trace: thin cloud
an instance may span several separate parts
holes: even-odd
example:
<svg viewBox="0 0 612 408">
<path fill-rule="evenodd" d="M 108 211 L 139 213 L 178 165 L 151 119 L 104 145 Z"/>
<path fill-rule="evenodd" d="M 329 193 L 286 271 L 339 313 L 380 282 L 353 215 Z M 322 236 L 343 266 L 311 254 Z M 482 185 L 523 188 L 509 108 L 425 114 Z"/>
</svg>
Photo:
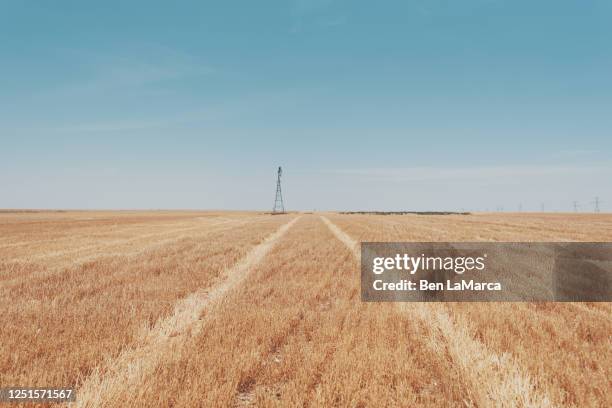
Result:
<svg viewBox="0 0 612 408">
<path fill-rule="evenodd" d="M 583 158 L 597 156 L 602 152 L 600 150 L 590 149 L 575 149 L 573 150 L 563 150 L 555 152 L 551 152 L 548 156 L 552 158 L 562 159 Z"/>
<path fill-rule="evenodd" d="M 71 123 L 59 126 L 46 128 L 50 131 L 61 133 L 75 133 L 118 132 L 162 128 L 189 122 L 207 120 L 218 116 L 217 112 L 211 109 L 201 109 L 188 112 L 151 119 L 142 119 L 112 120 L 96 122 Z"/>
<path fill-rule="evenodd" d="M 345 25 L 349 22 L 346 16 L 337 16 L 335 17 L 324 17 L 319 19 L 318 21 L 321 26 L 326 27 L 336 27 Z"/>
<path fill-rule="evenodd" d="M 93 54 L 87 51 L 82 51 L 69 50 L 65 52 L 70 54 L 75 63 L 76 70 L 79 74 L 78 78 L 61 84 L 54 88 L 44 90 L 38 95 L 52 97 L 73 95 L 77 96 L 94 94 L 111 90 L 122 90 L 128 88 L 137 88 L 194 76 L 213 74 L 214 70 L 210 65 L 204 64 L 187 55 L 164 49 L 156 49 L 152 51 L 145 49 L 140 52 L 127 52 L 112 54 Z"/>
<path fill-rule="evenodd" d="M 332 4 L 332 0 L 292 0 L 291 5 L 292 13 L 296 16 L 304 16 L 314 14 L 326 9 Z"/>
<path fill-rule="evenodd" d="M 307 27 L 335 27 L 343 25 L 347 23 L 347 16 L 328 15 L 328 10 L 332 3 L 332 0 L 292 0 L 291 7 L 292 22 L 290 32 L 295 34 L 301 32 Z"/>
<path fill-rule="evenodd" d="M 608 163 L 597 165 L 518 165 L 475 167 L 455 167 L 451 168 L 433 167 L 387 168 L 353 169 L 341 169 L 324 171 L 324 173 L 372 179 L 380 179 L 402 181 L 475 181 L 497 180 L 511 178 L 518 178 L 522 179 L 531 178 L 556 177 L 595 174 L 612 174 L 612 166 Z"/>
</svg>

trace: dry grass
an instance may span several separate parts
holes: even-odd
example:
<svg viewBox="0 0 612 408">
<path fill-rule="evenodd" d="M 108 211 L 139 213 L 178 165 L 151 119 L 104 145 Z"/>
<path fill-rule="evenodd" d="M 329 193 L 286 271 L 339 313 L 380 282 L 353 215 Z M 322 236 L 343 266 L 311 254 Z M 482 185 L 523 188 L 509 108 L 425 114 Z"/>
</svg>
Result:
<svg viewBox="0 0 612 408">
<path fill-rule="evenodd" d="M 119 357 L 109 361 L 107 365 L 97 370 L 80 386 L 78 406 L 106 405 L 117 406 L 124 403 L 124 395 L 136 389 L 150 377 L 160 365 L 166 363 L 168 350 L 172 347 L 180 348 L 188 337 L 195 335 L 202 329 L 200 315 L 208 308 L 214 307 L 225 295 L 229 291 L 239 285 L 249 273 L 253 266 L 258 263 L 295 222 L 297 218 L 284 225 L 249 252 L 247 256 L 226 272 L 219 283 L 204 290 L 198 290 L 177 303 L 171 315 L 156 322 L 155 326 L 141 334 L 140 338 L 136 343 L 122 351 Z"/>
<path fill-rule="evenodd" d="M 425 305 L 426 310 L 433 311 L 442 306 L 455 325 L 496 356 L 507 356 L 506 370 L 517 372 L 511 367 L 518 367 L 532 383 L 534 391 L 549 398 L 556 404 L 566 406 L 612 406 L 612 398 L 609 392 L 612 375 L 612 308 L 609 303 L 590 304 L 566 303 L 452 303 L 441 305 Z M 329 216 L 337 225 L 361 241 L 473 241 L 484 240 L 529 241 L 612 241 L 612 217 L 608 215 L 524 215 L 503 215 L 432 217 L 393 217 Z M 419 308 L 422 312 L 422 305 L 407 304 L 405 308 Z"/>
<path fill-rule="evenodd" d="M 443 354 L 424 352 L 428 328 L 414 323 L 409 318 L 399 318 L 391 305 L 364 304 L 360 302 L 356 260 L 317 217 L 304 216 L 257 268 L 245 284 L 229 296 L 214 313 L 204 314 L 205 322 L 200 333 L 180 349 L 168 352 L 166 362 L 154 376 L 149 377 L 138 394 L 124 396 L 131 405 L 189 406 L 195 404 L 206 406 L 258 405 L 263 406 L 383 406 L 396 405 L 419 406 L 462 405 L 462 380 Z"/>
<path fill-rule="evenodd" d="M 18 213 L 0 212 L 0 307 L 4 329 L 0 333 L 0 386 L 72 385 L 81 388 L 81 405 L 88 406 L 513 406 L 612 406 L 610 394 L 612 373 L 612 307 L 608 304 L 503 303 L 445 304 L 365 304 L 360 301 L 357 241 L 612 241 L 612 216 L 604 215 L 479 214 L 467 216 L 368 215 L 308 214 L 291 224 L 295 214 L 273 217 L 251 213 L 155 212 L 48 212 Z"/>
<path fill-rule="evenodd" d="M 291 217 L 270 217 L 251 215 L 238 215 L 229 223 L 218 229 L 218 218 L 204 215 L 189 218 L 190 233 L 183 236 L 182 227 L 169 220 L 146 216 L 128 221 L 120 217 L 104 222 L 100 230 L 112 226 L 112 231 L 104 231 L 108 236 L 100 241 L 97 249 L 91 247 L 91 226 L 86 223 L 77 228 L 69 223 L 59 223 L 57 230 L 48 225 L 41 234 L 30 233 L 36 249 L 21 260 L 11 259 L 0 264 L 0 309 L 2 313 L 3 329 L 0 335 L 0 384 L 55 386 L 59 384 L 77 384 L 105 359 L 114 357 L 125 347 L 138 340 L 143 332 L 172 311 L 176 301 L 196 290 L 214 284 L 221 272 Z M 138 244 L 138 234 L 148 237 L 143 239 L 143 247 L 135 251 L 131 245 L 122 246 L 116 242 L 129 234 L 124 229 L 130 230 L 130 242 Z M 0 226 L 8 234 L 14 233 L 24 239 L 17 223 L 6 223 Z M 65 241 L 66 255 L 48 256 L 49 252 L 56 254 L 56 240 Z M 39 247 L 41 239 L 48 239 L 49 251 Z M 11 249 L 0 248 L 0 256 L 6 261 L 5 252 Z M 160 235 L 150 241 L 151 229 Z M 109 250 L 108 242 L 112 242 L 113 249 Z"/>
</svg>

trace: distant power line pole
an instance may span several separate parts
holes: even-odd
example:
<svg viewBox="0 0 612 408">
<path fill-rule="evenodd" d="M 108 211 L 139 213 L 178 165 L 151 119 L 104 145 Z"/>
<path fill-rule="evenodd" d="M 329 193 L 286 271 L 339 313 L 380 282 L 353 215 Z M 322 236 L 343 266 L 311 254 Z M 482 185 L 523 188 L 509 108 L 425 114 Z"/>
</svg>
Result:
<svg viewBox="0 0 612 408">
<path fill-rule="evenodd" d="M 574 212 L 578 212 L 578 203 L 577 201 L 573 201 L 573 206 Z"/>
<path fill-rule="evenodd" d="M 519 203 L 518 207 L 518 211 L 521 212 L 522 212 L 522 203 Z"/>
<path fill-rule="evenodd" d="M 543 202 L 541 204 L 541 212 L 544 212 L 545 210 L 545 206 Z"/>
<path fill-rule="evenodd" d="M 277 184 L 275 200 L 274 206 L 272 212 L 275 213 L 284 213 L 285 211 L 282 194 L 281 183 L 282 168 L 279 165 L 277 173 Z"/>
<path fill-rule="evenodd" d="M 594 211 L 595 213 L 599 213 L 600 212 L 600 208 L 599 206 L 600 202 L 599 197 L 595 197 L 595 200 L 593 201 L 594 207 Z"/>
</svg>

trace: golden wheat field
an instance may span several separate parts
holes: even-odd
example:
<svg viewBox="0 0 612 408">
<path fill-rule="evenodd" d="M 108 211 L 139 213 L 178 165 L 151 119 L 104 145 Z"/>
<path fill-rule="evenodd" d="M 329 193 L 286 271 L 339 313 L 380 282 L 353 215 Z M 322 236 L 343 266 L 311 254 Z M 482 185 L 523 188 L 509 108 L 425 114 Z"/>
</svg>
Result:
<svg viewBox="0 0 612 408">
<path fill-rule="evenodd" d="M 360 299 L 359 241 L 612 241 L 612 215 L 597 214 L 349 215 L 333 213 L 296 213 L 273 216 L 254 212 L 125 211 L 121 212 L 6 212 L 0 212 L 0 387 L 75 387 L 77 400 L 71 405 L 84 407 L 159 406 L 394 407 L 612 407 L 612 307 L 610 303 L 362 303 Z"/>
</svg>

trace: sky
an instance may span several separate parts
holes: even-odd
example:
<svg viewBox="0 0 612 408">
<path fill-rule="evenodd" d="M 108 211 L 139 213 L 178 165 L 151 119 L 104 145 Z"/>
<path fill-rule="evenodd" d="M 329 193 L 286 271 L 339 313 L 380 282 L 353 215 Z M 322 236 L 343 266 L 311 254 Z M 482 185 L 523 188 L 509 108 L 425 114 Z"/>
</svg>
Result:
<svg viewBox="0 0 612 408">
<path fill-rule="evenodd" d="M 131 209 L 271 209 L 274 203 L 277 166 L 283 166 L 283 195 L 288 210 L 378 210 L 563 211 L 593 211 L 595 197 L 599 197 L 601 211 L 612 211 L 612 2 L 608 0 L 542 1 L 466 0 L 339 1 L 325 0 L 245 1 L 65 1 L 0 0 L 0 208 Z"/>
</svg>

